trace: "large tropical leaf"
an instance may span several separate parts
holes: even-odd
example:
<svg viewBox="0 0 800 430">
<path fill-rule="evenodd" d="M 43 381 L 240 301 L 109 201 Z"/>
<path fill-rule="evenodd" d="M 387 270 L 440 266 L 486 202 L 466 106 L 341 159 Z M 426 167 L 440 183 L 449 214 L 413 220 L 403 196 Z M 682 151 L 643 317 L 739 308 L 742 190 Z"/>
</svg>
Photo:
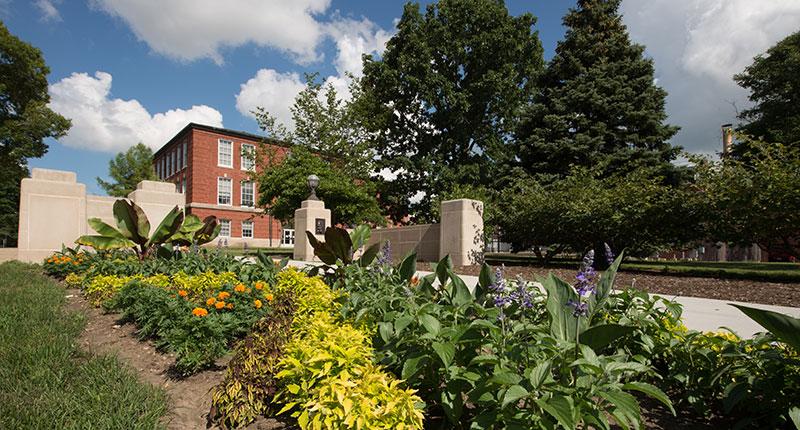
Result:
<svg viewBox="0 0 800 430">
<path fill-rule="evenodd" d="M 733 304 L 729 304 L 740 310 L 779 339 L 792 347 L 800 353 L 800 319 L 776 312 L 739 305 Z"/>
<path fill-rule="evenodd" d="M 616 340 L 629 334 L 634 331 L 634 327 L 615 324 L 603 324 L 589 328 L 580 334 L 580 342 L 587 345 L 597 353 L 600 353 L 607 345 Z"/>
<path fill-rule="evenodd" d="M 194 233 L 194 242 L 200 245 L 210 242 L 218 236 L 221 230 L 221 226 L 218 222 L 216 216 L 207 216 L 203 221 L 203 226 Z"/>
<path fill-rule="evenodd" d="M 148 238 L 150 235 L 150 229 L 151 227 L 148 219 L 145 213 L 142 208 L 135 203 L 131 202 L 130 206 L 135 214 L 135 217 L 137 232 L 138 235 L 143 238 Z"/>
<path fill-rule="evenodd" d="M 137 244 L 126 238 L 122 237 L 113 237 L 101 235 L 85 235 L 78 238 L 75 243 L 86 246 L 89 246 L 97 250 L 106 250 L 124 248 L 133 247 Z"/>
<path fill-rule="evenodd" d="M 318 240 L 314 234 L 309 231 L 306 231 L 306 234 L 313 249 L 314 249 L 314 253 L 320 260 L 326 264 L 331 265 L 336 264 L 337 257 L 331 250 L 327 243 Z"/>
<path fill-rule="evenodd" d="M 139 235 L 139 227 L 137 211 L 133 208 L 133 204 L 123 199 L 118 199 L 113 206 L 113 213 L 116 220 L 119 231 L 127 238 L 138 244 L 143 244 L 147 242 L 147 237 Z"/>
<path fill-rule="evenodd" d="M 161 222 L 145 245 L 147 247 L 164 243 L 180 229 L 184 219 L 184 215 L 183 210 L 176 205 L 164 218 Z"/>
<path fill-rule="evenodd" d="M 170 243 L 181 246 L 187 246 L 192 244 L 196 232 L 203 227 L 203 222 L 195 215 L 186 215 L 180 228 L 169 240 Z"/>
<path fill-rule="evenodd" d="M 362 267 L 366 267 L 374 261 L 377 255 L 382 244 L 383 243 L 379 242 L 368 247 L 361 256 L 358 261 L 359 265 Z"/>
<path fill-rule="evenodd" d="M 416 252 L 411 252 L 402 260 L 397 269 L 400 276 L 402 280 L 406 281 L 410 281 L 416 272 Z"/>
<path fill-rule="evenodd" d="M 98 218 L 91 218 L 87 220 L 89 226 L 102 236 L 113 238 L 117 238 L 126 239 L 124 235 L 119 231 L 105 222 Z"/>
<path fill-rule="evenodd" d="M 358 226 L 350 232 L 350 237 L 352 244 L 353 250 L 357 250 L 363 246 L 368 242 L 371 235 L 371 231 L 368 225 L 363 224 Z"/>
<path fill-rule="evenodd" d="M 324 231 L 325 243 L 334 255 L 345 264 L 352 262 L 353 246 L 349 233 L 344 229 L 337 227 L 329 227 Z"/>
</svg>

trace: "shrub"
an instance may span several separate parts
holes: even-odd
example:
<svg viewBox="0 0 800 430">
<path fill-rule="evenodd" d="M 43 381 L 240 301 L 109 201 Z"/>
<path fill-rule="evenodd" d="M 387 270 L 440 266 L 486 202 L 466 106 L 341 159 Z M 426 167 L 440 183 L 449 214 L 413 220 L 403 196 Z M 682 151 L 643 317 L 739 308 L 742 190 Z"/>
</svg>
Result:
<svg viewBox="0 0 800 430">
<path fill-rule="evenodd" d="M 101 305 L 103 302 L 111 298 L 129 282 L 134 279 L 139 279 L 142 277 L 130 277 L 126 276 L 122 277 L 114 275 L 105 276 L 101 275 L 93 278 L 85 290 L 85 294 L 92 305 L 97 306 Z"/>
<path fill-rule="evenodd" d="M 212 392 L 212 405 L 209 414 L 210 419 L 220 425 L 223 429 L 243 427 L 253 421 L 259 416 L 277 412 L 272 406 L 270 401 L 277 392 L 276 367 L 283 353 L 283 346 L 290 340 L 292 319 L 295 307 L 293 299 L 288 294 L 276 298 L 269 314 L 257 322 L 248 336 L 236 346 L 235 352 L 227 368 L 225 379 Z"/>
</svg>

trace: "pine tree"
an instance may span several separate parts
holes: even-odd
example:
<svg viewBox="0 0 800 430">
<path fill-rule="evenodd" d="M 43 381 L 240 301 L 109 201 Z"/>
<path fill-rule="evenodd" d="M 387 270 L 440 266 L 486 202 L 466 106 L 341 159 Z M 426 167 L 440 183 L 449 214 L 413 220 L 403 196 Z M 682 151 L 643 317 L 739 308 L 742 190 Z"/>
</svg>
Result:
<svg viewBox="0 0 800 430">
<path fill-rule="evenodd" d="M 631 41 L 618 11 L 620 0 L 578 0 L 578 7 L 570 10 L 563 20 L 567 30 L 564 40 L 558 43 L 555 54 L 542 76 L 539 89 L 518 130 L 521 163 L 529 173 L 567 175 L 571 165 L 602 168 L 605 173 L 626 172 L 641 164 L 668 170 L 679 149 L 667 142 L 679 129 L 666 123 L 665 102 L 666 92 L 654 83 L 654 62 L 643 55 L 644 47 Z"/>
</svg>

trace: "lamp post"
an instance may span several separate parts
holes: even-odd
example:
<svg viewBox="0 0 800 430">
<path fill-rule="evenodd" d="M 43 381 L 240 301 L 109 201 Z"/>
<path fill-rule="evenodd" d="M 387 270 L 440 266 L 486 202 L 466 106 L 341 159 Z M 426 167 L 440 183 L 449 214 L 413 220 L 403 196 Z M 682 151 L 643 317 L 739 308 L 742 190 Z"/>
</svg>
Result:
<svg viewBox="0 0 800 430">
<path fill-rule="evenodd" d="M 310 196 L 309 194 L 308 200 L 319 200 L 317 196 L 315 191 L 319 184 L 319 179 L 316 175 L 312 174 L 313 175 L 309 175 L 307 179 L 307 183 L 311 191 Z"/>
</svg>

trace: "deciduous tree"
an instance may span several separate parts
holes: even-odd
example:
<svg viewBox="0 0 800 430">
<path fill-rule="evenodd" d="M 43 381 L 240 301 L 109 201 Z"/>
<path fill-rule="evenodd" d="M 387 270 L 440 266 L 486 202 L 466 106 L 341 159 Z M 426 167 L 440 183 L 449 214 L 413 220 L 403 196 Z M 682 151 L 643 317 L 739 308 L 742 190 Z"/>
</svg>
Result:
<svg viewBox="0 0 800 430">
<path fill-rule="evenodd" d="M 158 180 L 153 165 L 153 153 L 151 149 L 142 143 L 138 143 L 127 150 L 128 151 L 118 153 L 115 158 L 109 161 L 109 175 L 114 182 L 107 182 L 97 177 L 97 182 L 110 196 L 121 197 L 126 197 L 131 192 L 136 189 L 137 184 L 144 180 Z"/>
</svg>

